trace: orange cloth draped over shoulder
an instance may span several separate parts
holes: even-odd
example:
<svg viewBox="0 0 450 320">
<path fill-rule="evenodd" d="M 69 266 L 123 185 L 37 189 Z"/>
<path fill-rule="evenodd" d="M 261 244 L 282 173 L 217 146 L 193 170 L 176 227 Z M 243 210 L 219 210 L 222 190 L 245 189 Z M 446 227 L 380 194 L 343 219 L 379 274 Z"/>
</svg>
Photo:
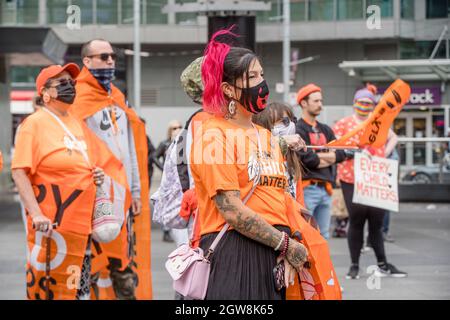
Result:
<svg viewBox="0 0 450 320">
<path fill-rule="evenodd" d="M 134 110 L 127 106 L 123 93 L 111 83 L 111 92 L 109 96 L 92 75 L 87 68 L 83 68 L 77 79 L 76 89 L 77 93 L 75 101 L 71 108 L 71 112 L 79 119 L 84 120 L 92 116 L 99 111 L 109 106 L 114 105 L 120 108 L 125 112 L 132 129 L 135 145 L 138 163 L 140 180 L 142 209 L 140 215 L 135 217 L 133 229 L 135 234 L 136 242 L 133 246 L 134 256 L 131 267 L 136 273 L 138 277 L 138 284 L 136 288 L 136 295 L 137 299 L 152 299 L 152 289 L 150 252 L 151 248 L 151 220 L 149 202 L 149 189 L 147 165 L 148 160 L 147 155 L 147 145 L 145 125 L 140 119 Z M 106 244 L 101 244 L 102 250 L 109 256 L 121 259 L 123 269 L 127 266 L 130 259 L 127 254 L 126 246 L 127 242 L 126 228 L 122 228 L 122 234 L 113 242 Z M 115 298 L 108 295 L 104 298 Z"/>
</svg>

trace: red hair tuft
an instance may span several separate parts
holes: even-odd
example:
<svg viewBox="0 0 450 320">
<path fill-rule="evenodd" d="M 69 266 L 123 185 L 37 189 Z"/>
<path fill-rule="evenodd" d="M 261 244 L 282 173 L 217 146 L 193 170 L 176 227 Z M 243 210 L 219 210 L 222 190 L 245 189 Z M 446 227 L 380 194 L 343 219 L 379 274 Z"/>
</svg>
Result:
<svg viewBox="0 0 450 320">
<path fill-rule="evenodd" d="M 204 58 L 201 69 L 202 81 L 204 86 L 203 97 L 203 109 L 207 112 L 221 115 L 225 114 L 222 108 L 225 105 L 226 101 L 220 86 L 223 80 L 224 64 L 225 59 L 232 47 L 228 44 L 217 41 L 217 37 L 224 35 L 235 37 L 238 36 L 230 31 L 234 26 L 230 27 L 232 28 L 218 31 L 213 35 L 204 52 Z"/>
</svg>

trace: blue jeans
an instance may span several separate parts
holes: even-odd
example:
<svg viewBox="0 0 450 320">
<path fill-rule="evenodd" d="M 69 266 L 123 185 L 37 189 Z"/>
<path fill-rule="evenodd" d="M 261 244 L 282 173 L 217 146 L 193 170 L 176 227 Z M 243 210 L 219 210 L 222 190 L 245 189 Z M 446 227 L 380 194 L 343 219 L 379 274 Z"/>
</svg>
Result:
<svg viewBox="0 0 450 320">
<path fill-rule="evenodd" d="M 319 227 L 321 234 L 325 239 L 329 239 L 329 233 L 331 214 L 331 205 L 332 201 L 331 197 L 327 192 L 323 186 L 309 185 L 304 190 L 304 196 L 305 204 L 308 210 L 311 211 Z"/>
<path fill-rule="evenodd" d="M 387 234 L 389 233 L 390 217 L 390 211 L 386 211 L 384 217 L 383 223 L 383 227 L 382 229 L 383 233 Z"/>
</svg>

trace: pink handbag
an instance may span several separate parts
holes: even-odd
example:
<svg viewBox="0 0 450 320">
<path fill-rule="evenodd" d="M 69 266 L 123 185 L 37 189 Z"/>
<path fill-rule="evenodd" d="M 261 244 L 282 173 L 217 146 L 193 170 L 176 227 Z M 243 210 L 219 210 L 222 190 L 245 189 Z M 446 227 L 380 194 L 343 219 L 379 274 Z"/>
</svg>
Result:
<svg viewBox="0 0 450 320">
<path fill-rule="evenodd" d="M 210 261 L 204 257 L 202 248 L 191 248 L 189 245 L 185 244 L 179 247 L 169 255 L 168 259 L 165 265 L 169 273 L 174 280 L 173 285 L 174 290 L 185 296 L 198 300 L 202 300 L 205 298 L 207 289 L 210 270 Z"/>
</svg>

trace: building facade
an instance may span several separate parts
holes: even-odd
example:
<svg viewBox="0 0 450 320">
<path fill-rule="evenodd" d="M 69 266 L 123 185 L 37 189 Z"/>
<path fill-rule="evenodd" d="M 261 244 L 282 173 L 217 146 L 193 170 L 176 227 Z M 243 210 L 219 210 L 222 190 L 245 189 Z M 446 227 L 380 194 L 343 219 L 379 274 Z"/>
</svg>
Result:
<svg viewBox="0 0 450 320">
<path fill-rule="evenodd" d="M 428 59 L 445 27 L 450 28 L 450 0 L 291 0 L 291 47 L 297 58 L 314 57 L 313 61 L 296 66 L 292 71 L 292 97 L 302 85 L 313 82 L 323 87 L 325 109 L 321 119 L 331 125 L 340 118 L 352 112 L 351 104 L 355 90 L 362 87 L 366 81 L 371 81 L 381 88 L 386 88 L 392 80 L 363 78 L 360 73 L 351 74 L 340 68 L 339 64 L 346 61 Z M 188 98 L 181 89 L 179 77 L 183 69 L 193 60 L 202 54 L 207 38 L 207 19 L 194 13 L 177 13 L 163 14 L 161 10 L 167 4 L 190 2 L 179 0 L 142 0 L 141 21 L 142 51 L 149 53 L 149 57 L 142 57 L 142 105 L 141 114 L 146 118 L 151 139 L 156 145 L 165 138 L 167 124 L 171 119 L 187 120 L 190 114 L 198 108 Z M 133 57 L 125 55 L 123 49 L 132 49 L 133 33 L 133 0 L 0 0 L 0 27 L 30 28 L 49 27 L 68 48 L 63 60 L 81 63 L 79 56 L 81 44 L 93 38 L 101 38 L 109 40 L 120 54 L 118 78 L 118 84 L 129 96 L 129 101 L 133 104 Z M 407 105 L 396 121 L 394 128 L 399 135 L 418 137 L 446 136 L 449 132 L 450 87 L 446 77 L 426 81 L 418 77 L 408 81 L 416 94 L 414 100 Z M 277 92 L 277 83 L 282 82 L 282 0 L 272 0 L 271 11 L 257 13 L 257 52 L 261 57 L 271 92 L 271 101 L 282 101 L 282 93 Z M 34 55 L 31 60 L 26 57 L 33 53 L 8 54 L 6 58 L 11 90 L 33 90 L 34 77 L 42 66 L 48 63 L 49 56 L 41 52 Z M 405 149 L 402 159 L 403 165 L 435 164 L 438 158 L 433 146 L 424 144 Z M 445 42 L 450 36 L 450 31 L 445 34 L 434 58 L 448 60 Z M 74 16 L 73 5 L 80 7 L 80 29 L 76 27 Z M 371 21 L 379 16 L 379 29 L 372 27 Z M 293 105 L 295 113 L 300 116 L 300 107 Z M 443 68 L 444 77 L 450 74 L 450 70 Z M 23 116 L 15 114 L 16 123 Z"/>
</svg>

